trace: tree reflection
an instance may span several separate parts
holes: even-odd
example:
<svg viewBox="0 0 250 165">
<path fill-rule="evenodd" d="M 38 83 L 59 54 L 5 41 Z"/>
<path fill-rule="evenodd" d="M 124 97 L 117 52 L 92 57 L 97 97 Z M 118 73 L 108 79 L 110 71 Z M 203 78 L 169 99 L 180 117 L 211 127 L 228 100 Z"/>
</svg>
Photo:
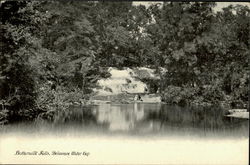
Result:
<svg viewBox="0 0 250 165">
<path fill-rule="evenodd" d="M 182 107 L 174 106 L 162 105 L 159 111 L 152 111 L 146 116 L 147 120 L 158 121 L 162 122 L 161 123 L 161 129 L 166 128 L 173 127 L 183 129 L 197 129 L 205 131 L 215 131 L 229 129 L 233 127 L 240 127 L 244 124 L 244 120 L 237 119 L 233 119 L 233 120 L 225 117 L 225 111 L 217 107 Z"/>
</svg>

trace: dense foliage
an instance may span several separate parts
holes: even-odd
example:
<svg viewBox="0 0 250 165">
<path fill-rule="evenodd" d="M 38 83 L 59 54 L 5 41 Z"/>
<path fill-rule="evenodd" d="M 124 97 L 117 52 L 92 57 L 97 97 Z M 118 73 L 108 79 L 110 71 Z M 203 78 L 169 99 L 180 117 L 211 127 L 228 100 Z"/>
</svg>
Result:
<svg viewBox="0 0 250 165">
<path fill-rule="evenodd" d="M 156 40 L 158 46 L 162 53 L 162 57 L 163 65 L 168 71 L 164 77 L 165 88 L 164 97 L 169 102 L 189 102 L 196 101 L 202 103 L 204 102 L 212 104 L 225 101 L 233 106 L 243 106 L 247 101 L 248 95 L 247 91 L 249 80 L 248 74 L 249 70 L 248 62 L 250 34 L 250 12 L 249 8 L 242 6 L 230 6 L 215 14 L 212 9 L 215 3 L 164 3 L 163 8 L 158 10 L 155 16 L 157 22 L 151 26 L 158 26 L 162 33 L 160 39 Z M 180 98 L 176 99 L 167 99 L 172 96 L 172 90 Z"/>
<path fill-rule="evenodd" d="M 153 68 L 160 73 L 160 82 L 152 82 L 156 92 L 158 87 L 164 101 L 171 104 L 218 104 L 225 103 L 229 106 L 236 107 L 244 107 L 248 100 L 249 69 L 248 62 L 250 51 L 250 9 L 246 6 L 229 6 L 218 12 L 213 11 L 215 2 L 165 2 L 161 4 L 153 4 L 148 7 L 142 6 L 134 6 L 132 2 L 108 2 L 54 1 L 1 1 L 0 5 L 1 15 L 1 37 L 0 44 L 1 48 L 0 65 L 0 122 L 4 123 L 8 121 L 24 118 L 29 119 L 35 118 L 39 113 L 44 112 L 48 113 L 56 108 L 64 109 L 72 102 L 83 102 L 87 99 L 98 79 L 108 77 L 105 67 L 133 67 L 144 66 Z M 167 72 L 161 72 L 163 67 Z"/>
</svg>

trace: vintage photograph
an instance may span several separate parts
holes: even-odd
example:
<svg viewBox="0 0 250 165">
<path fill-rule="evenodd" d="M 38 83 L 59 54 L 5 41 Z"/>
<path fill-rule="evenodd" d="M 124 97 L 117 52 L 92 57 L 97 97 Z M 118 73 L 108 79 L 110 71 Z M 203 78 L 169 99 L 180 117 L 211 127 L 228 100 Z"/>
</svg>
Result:
<svg viewBox="0 0 250 165">
<path fill-rule="evenodd" d="M 245 165 L 249 164 L 249 94 L 250 17 L 250 2 L 227 2 L 121 1 L 45 0 L 41 1 L 27 0 L 0 0 L 0 144 L 0 164 L 126 164 L 207 165 L 226 165 L 230 164 Z"/>
</svg>

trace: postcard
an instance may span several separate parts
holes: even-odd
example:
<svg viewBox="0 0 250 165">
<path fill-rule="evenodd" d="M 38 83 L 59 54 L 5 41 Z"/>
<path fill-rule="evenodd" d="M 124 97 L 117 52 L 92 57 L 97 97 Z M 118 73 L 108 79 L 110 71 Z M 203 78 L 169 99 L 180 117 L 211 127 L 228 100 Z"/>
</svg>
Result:
<svg viewBox="0 0 250 165">
<path fill-rule="evenodd" d="M 226 165 L 230 164 L 245 165 L 249 164 L 249 91 L 250 13 L 250 3 L 245 2 L 137 1 L 75 1 L 71 0 L 57 1 L 24 1 L 0 0 L 1 15 L 0 98 L 0 164 L 120 164 L 133 165 L 137 164 L 196 165 Z"/>
</svg>

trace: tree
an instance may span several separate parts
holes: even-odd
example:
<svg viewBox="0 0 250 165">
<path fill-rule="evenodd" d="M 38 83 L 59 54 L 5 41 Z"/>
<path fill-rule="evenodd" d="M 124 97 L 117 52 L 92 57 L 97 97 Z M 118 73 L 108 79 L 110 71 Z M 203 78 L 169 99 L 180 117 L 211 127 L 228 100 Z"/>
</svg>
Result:
<svg viewBox="0 0 250 165">
<path fill-rule="evenodd" d="M 23 116 L 30 117 L 35 114 L 27 115 L 25 110 L 33 109 L 35 105 L 35 101 L 37 94 L 35 88 L 35 80 L 33 77 L 34 75 L 29 60 L 32 55 L 32 51 L 36 44 L 36 39 L 34 34 L 39 32 L 39 26 L 42 22 L 44 17 L 41 13 L 38 13 L 35 7 L 39 4 L 39 2 L 17 1 L 3 1 L 0 6 L 1 10 L 1 45 L 0 68 L 1 72 L 0 73 L 0 92 L 0 98 L 3 105 L 4 103 L 4 109 L 10 110 L 9 115 L 19 116 L 23 113 Z"/>
<path fill-rule="evenodd" d="M 156 5 L 150 6 L 150 11 L 153 15 L 154 21 L 147 28 L 147 32 L 153 41 L 158 47 L 161 54 L 160 60 L 164 62 L 157 65 L 164 66 L 167 70 L 163 80 L 165 86 L 168 90 L 171 85 L 191 90 L 186 93 L 195 92 L 194 96 L 201 95 L 200 98 L 211 101 L 228 101 L 228 96 L 230 101 L 242 100 L 246 101 L 248 79 L 246 75 L 248 72 L 247 55 L 249 52 L 249 8 L 245 6 L 231 6 L 224 8 L 222 12 L 215 13 L 211 10 L 216 3 L 206 2 L 165 2 L 161 8 Z M 180 92 L 179 96 L 183 95 Z"/>
</svg>

